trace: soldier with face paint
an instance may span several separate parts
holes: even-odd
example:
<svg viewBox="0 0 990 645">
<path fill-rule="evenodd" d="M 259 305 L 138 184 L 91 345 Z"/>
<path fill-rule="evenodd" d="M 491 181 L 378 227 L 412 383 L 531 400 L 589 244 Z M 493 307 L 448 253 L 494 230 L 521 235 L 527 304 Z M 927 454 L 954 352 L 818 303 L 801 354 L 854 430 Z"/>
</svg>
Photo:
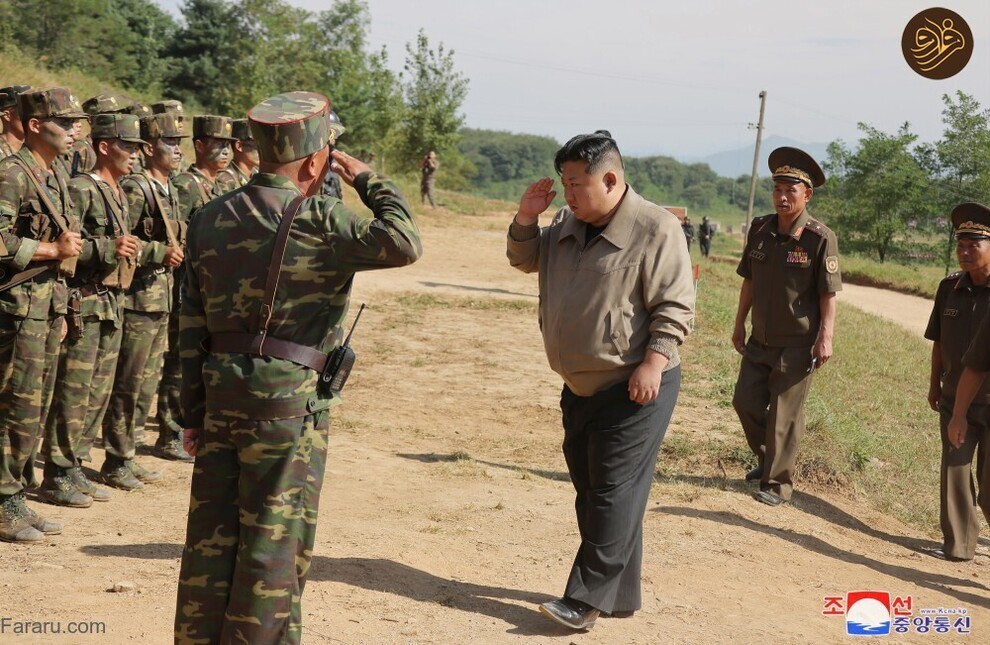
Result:
<svg viewBox="0 0 990 645">
<path fill-rule="evenodd" d="M 143 429 L 152 403 L 157 395 L 168 331 L 169 312 L 177 306 L 173 301 L 173 272 L 183 261 L 184 228 L 178 220 L 179 207 L 176 189 L 169 178 L 181 162 L 180 142 L 185 136 L 181 117 L 173 112 L 144 116 L 140 121 L 144 167 L 121 181 L 129 204 L 129 230 L 142 241 L 135 277 L 124 295 L 122 340 L 108 413 L 104 421 L 103 431 L 107 457 L 103 470 L 104 476 L 113 486 L 127 490 L 143 489 L 144 480 L 154 481 L 156 473 L 141 467 L 135 459 L 137 433 Z M 154 450 L 158 456 L 185 461 L 192 460 L 184 451 L 178 434 L 162 428 Z"/>
<path fill-rule="evenodd" d="M 179 219 L 187 224 L 193 215 L 208 202 L 224 194 L 223 186 L 217 181 L 219 172 L 228 166 L 232 158 L 231 145 L 236 140 L 233 134 L 233 122 L 229 117 L 205 115 L 193 117 L 193 140 L 196 162 L 173 180 L 180 204 Z M 164 360 L 157 407 L 157 416 L 160 432 L 175 436 L 184 430 L 179 402 L 179 389 L 181 385 L 181 369 L 178 353 L 178 307 L 175 306 L 169 320 L 168 343 Z M 175 288 L 173 302 L 181 303 L 179 291 L 183 277 L 183 270 L 180 266 L 175 273 Z M 155 455 L 166 458 L 174 458 L 156 450 Z"/>
<path fill-rule="evenodd" d="M 52 409 L 47 420 L 42 450 L 44 478 L 38 494 L 41 500 L 57 505 L 84 508 L 110 497 L 109 491 L 98 487 L 86 477 L 81 468 L 82 462 L 90 460 L 90 451 L 106 410 L 121 341 L 123 296 L 133 277 L 140 240 L 129 233 L 126 198 L 119 182 L 135 165 L 140 143 L 138 117 L 126 114 L 108 113 L 91 116 L 91 137 L 96 160 L 92 172 L 80 172 L 68 183 L 75 216 L 81 221 L 84 240 L 75 275 L 68 282 L 70 293 L 70 314 L 69 334 L 61 346 Z"/>
<path fill-rule="evenodd" d="M 73 147 L 75 123 L 85 117 L 79 102 L 66 88 L 28 90 L 18 96 L 18 109 L 25 134 L 24 147 L 0 162 L 0 266 L 4 277 L 0 292 L 0 365 L 6 366 L 0 373 L 0 540 L 16 542 L 37 542 L 63 529 L 60 523 L 48 521 L 26 506 L 24 491 L 36 484 L 33 460 L 51 400 L 67 301 L 66 279 L 75 273 L 75 261 L 83 248 L 78 223 L 72 215 L 66 174 L 55 160 Z"/>
<path fill-rule="evenodd" d="M 217 181 L 222 191 L 226 193 L 246 185 L 258 168 L 259 160 L 256 143 L 250 131 L 247 119 L 233 119 L 232 134 L 236 139 L 232 145 L 232 161 L 227 167 L 219 171 Z"/>
<path fill-rule="evenodd" d="M 2 125 L 2 136 L 0 136 L 0 160 L 18 151 L 24 143 L 24 131 L 18 111 L 18 97 L 20 93 L 30 89 L 28 85 L 19 85 L 0 88 L 0 125 Z"/>
</svg>

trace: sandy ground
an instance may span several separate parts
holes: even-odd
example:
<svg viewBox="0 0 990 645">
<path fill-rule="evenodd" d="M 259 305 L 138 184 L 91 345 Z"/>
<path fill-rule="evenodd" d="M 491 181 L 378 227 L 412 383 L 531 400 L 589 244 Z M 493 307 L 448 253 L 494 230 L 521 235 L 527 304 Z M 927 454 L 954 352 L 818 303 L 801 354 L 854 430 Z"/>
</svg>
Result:
<svg viewBox="0 0 990 645">
<path fill-rule="evenodd" d="M 923 553 L 935 541 L 836 492 L 801 489 L 790 506 L 774 509 L 753 502 L 739 472 L 721 473 L 715 464 L 697 475 L 661 478 L 654 486 L 645 519 L 644 608 L 631 619 L 601 619 L 589 633 L 572 633 L 539 615 L 537 605 L 560 594 L 578 541 L 573 514 L 573 493 L 559 449 L 559 380 L 546 366 L 532 305 L 536 302 L 536 279 L 509 269 L 504 258 L 504 229 L 509 213 L 469 218 L 439 211 L 424 218 L 425 258 L 412 268 L 361 275 L 356 279 L 354 301 L 369 303 L 355 338 L 358 364 L 333 423 L 315 556 L 304 597 L 305 643 L 827 643 L 847 641 L 844 615 L 824 615 L 826 598 L 864 589 L 911 599 L 914 619 L 929 607 L 968 611 L 972 634 L 907 633 L 890 636 L 892 642 L 986 642 L 990 633 L 990 565 L 985 547 L 973 563 L 946 563 Z M 191 466 L 142 456 L 138 459 L 167 473 L 164 482 L 84 510 L 33 505 L 67 524 L 64 533 L 36 546 L 0 545 L 0 643 L 170 643 L 175 584 L 183 536 Z M 702 399 L 682 396 L 669 433 L 701 442 L 740 439 L 734 413 Z M 64 634 L 28 636 L 14 632 L 25 621 L 49 621 Z M 691 348 L 706 339 L 693 336 L 684 348 L 685 384 L 705 379 L 691 364 Z M 66 635 L 72 621 L 105 624 L 101 636 Z M 136 589 L 121 593 L 107 591 L 120 581 L 132 582 Z"/>
<path fill-rule="evenodd" d="M 932 300 L 873 287 L 844 284 L 839 296 L 839 304 L 850 304 L 868 312 L 888 319 L 922 337 L 927 327 L 933 304 Z"/>
</svg>

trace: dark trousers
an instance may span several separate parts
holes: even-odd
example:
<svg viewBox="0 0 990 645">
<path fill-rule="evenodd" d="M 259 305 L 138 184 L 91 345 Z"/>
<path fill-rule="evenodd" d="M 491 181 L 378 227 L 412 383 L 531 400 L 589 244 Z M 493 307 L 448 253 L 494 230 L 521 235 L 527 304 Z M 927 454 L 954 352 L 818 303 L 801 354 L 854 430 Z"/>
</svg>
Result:
<svg viewBox="0 0 990 645">
<path fill-rule="evenodd" d="M 565 385 L 561 398 L 564 433 L 563 452 L 576 493 L 575 507 L 581 542 L 566 586 L 565 597 L 581 601 L 606 612 L 633 611 L 641 609 L 641 574 L 643 517 L 654 476 L 658 452 L 673 412 L 680 386 L 680 366 L 664 373 L 658 398 L 644 406 L 630 401 L 626 382 L 621 383 L 588 397 L 576 396 Z"/>
<path fill-rule="evenodd" d="M 967 412 L 968 428 L 963 445 L 959 448 L 953 447 L 947 438 L 947 426 L 952 414 L 953 399 L 943 398 L 940 402 L 940 423 L 942 448 L 940 474 L 940 523 L 943 534 L 943 550 L 948 557 L 974 559 L 980 528 L 980 513 L 990 521 L 990 452 L 987 445 L 990 438 L 990 405 L 972 405 Z M 976 464 L 976 480 L 973 474 L 973 462 L 975 458 Z"/>
</svg>

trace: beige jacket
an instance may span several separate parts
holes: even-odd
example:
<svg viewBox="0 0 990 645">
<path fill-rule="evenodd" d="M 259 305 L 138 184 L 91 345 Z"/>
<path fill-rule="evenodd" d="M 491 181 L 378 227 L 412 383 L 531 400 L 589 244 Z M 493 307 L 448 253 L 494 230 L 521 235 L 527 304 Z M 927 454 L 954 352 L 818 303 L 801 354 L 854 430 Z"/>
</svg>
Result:
<svg viewBox="0 0 990 645">
<path fill-rule="evenodd" d="M 567 207 L 558 211 L 548 227 L 510 225 L 507 242 L 507 255 L 512 266 L 526 273 L 539 271 L 539 320 L 550 367 L 561 376 L 569 388 L 578 396 L 588 396 L 628 379 L 643 360 L 648 348 L 669 357 L 668 370 L 679 364 L 677 347 L 687 335 L 694 311 L 695 292 L 688 251 L 678 219 L 672 213 L 642 198 L 628 186 L 626 194 L 607 228 L 585 248 L 586 224 L 575 218 Z"/>
</svg>

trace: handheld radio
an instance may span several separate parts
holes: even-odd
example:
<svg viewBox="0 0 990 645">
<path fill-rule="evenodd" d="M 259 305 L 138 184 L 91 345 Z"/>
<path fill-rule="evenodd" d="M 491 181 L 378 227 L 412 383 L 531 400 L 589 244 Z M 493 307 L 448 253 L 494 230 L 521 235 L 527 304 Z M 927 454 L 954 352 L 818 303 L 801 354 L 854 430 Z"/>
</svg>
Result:
<svg viewBox="0 0 990 645">
<path fill-rule="evenodd" d="M 356 353 L 349 347 L 349 342 L 359 319 L 365 307 L 363 302 L 349 332 L 342 345 L 333 350 L 320 377 L 321 384 L 334 394 L 338 394 L 343 388 L 356 361 Z"/>
</svg>

